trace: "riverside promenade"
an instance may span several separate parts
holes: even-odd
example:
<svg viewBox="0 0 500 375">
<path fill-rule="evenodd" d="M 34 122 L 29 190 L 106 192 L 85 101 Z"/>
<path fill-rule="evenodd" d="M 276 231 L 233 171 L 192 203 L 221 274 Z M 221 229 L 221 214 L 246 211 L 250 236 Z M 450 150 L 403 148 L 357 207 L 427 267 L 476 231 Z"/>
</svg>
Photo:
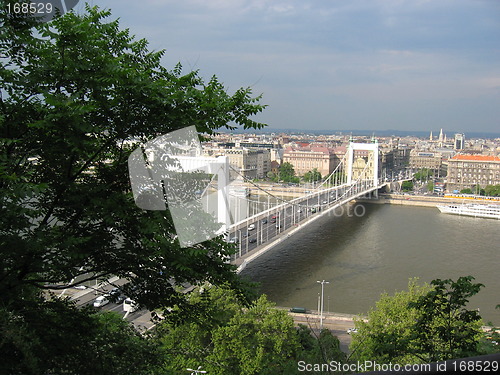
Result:
<svg viewBox="0 0 500 375">
<path fill-rule="evenodd" d="M 351 335 L 347 333 L 347 329 L 355 327 L 354 319 L 362 319 L 366 321 L 364 317 L 356 315 L 342 313 L 328 312 L 323 311 L 323 327 L 331 331 L 334 336 L 337 336 L 340 342 L 340 348 L 344 353 L 349 354 L 349 346 L 351 342 Z M 318 310 L 311 310 L 307 313 L 293 313 L 289 311 L 289 308 L 277 307 L 279 309 L 287 310 L 289 315 L 293 318 L 295 326 L 302 324 L 312 329 L 315 334 L 319 335 L 320 329 L 320 316 Z"/>
<path fill-rule="evenodd" d="M 395 194 L 381 193 L 378 198 L 357 198 L 356 201 L 358 202 L 380 204 L 386 204 L 403 205 L 412 206 L 435 207 L 440 204 L 460 204 L 464 203 L 464 199 L 452 198 L 439 197 L 427 195 L 401 194 Z M 500 204 L 500 202 L 490 201 L 473 201 L 465 200 L 465 203 L 494 204 Z"/>
</svg>

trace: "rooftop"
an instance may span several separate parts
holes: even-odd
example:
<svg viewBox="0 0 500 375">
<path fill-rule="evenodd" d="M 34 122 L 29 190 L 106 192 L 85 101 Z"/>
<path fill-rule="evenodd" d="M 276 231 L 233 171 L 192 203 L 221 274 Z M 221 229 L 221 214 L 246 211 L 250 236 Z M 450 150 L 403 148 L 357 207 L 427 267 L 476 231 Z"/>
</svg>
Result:
<svg viewBox="0 0 500 375">
<path fill-rule="evenodd" d="M 496 161 L 500 162 L 500 157 L 495 156 L 479 155 L 456 155 L 451 160 L 475 161 Z"/>
</svg>

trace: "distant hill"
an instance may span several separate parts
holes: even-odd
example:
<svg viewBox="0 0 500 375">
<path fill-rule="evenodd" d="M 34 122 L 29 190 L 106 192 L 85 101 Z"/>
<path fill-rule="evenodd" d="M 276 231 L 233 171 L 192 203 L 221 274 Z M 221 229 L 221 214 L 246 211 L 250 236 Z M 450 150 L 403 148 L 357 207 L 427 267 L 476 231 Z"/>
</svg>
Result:
<svg viewBox="0 0 500 375">
<path fill-rule="evenodd" d="M 237 133 L 251 133 L 262 134 L 277 133 L 300 134 L 328 135 L 337 134 L 360 136 L 373 136 L 371 135 L 382 137 L 394 136 L 399 137 L 413 136 L 421 138 L 428 138 L 430 134 L 430 130 L 426 131 L 414 130 L 410 131 L 396 130 L 392 129 L 386 130 L 328 130 L 280 129 L 268 127 L 259 130 L 251 129 L 239 129 L 232 132 Z M 477 138 L 500 138 L 500 133 L 484 132 L 465 132 L 466 139 Z M 446 135 L 447 135 L 448 139 L 453 138 L 455 133 L 462 133 L 458 131 L 443 130 Z M 434 138 L 439 135 L 439 129 L 433 131 Z"/>
</svg>

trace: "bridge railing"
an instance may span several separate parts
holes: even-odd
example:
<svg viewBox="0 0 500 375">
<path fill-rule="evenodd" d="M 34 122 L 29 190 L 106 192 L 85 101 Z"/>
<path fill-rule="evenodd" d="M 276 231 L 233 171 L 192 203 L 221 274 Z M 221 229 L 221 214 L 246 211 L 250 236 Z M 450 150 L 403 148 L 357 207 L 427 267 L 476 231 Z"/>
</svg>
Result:
<svg viewBox="0 0 500 375">
<path fill-rule="evenodd" d="M 345 185 L 322 190 L 318 193 L 326 194 L 316 203 L 310 203 L 311 197 L 314 201 L 317 192 L 295 199 L 294 201 L 303 200 L 295 203 L 303 210 L 295 210 L 293 205 L 282 204 L 245 220 L 240 222 L 241 226 L 237 228 L 232 227 L 232 233 L 229 238 L 237 238 L 238 248 L 237 253 L 230 257 L 232 262 L 245 256 L 251 251 L 258 247 L 259 251 L 248 258 L 252 259 L 271 248 L 272 246 L 293 233 L 299 230 L 305 225 L 328 213 L 351 200 L 364 195 L 378 188 L 377 186 L 373 186 L 373 180 L 365 180 L 349 186 Z M 272 224 L 264 225 L 261 219 L 266 218 L 273 212 L 275 213 L 276 230 Z M 342 194 L 336 195 L 336 199 L 326 200 L 331 198 L 331 191 L 343 189 Z M 292 228 L 295 228 L 284 237 L 278 235 Z M 251 231 L 245 230 L 249 227 L 245 224 L 254 224 L 254 229 Z"/>
</svg>

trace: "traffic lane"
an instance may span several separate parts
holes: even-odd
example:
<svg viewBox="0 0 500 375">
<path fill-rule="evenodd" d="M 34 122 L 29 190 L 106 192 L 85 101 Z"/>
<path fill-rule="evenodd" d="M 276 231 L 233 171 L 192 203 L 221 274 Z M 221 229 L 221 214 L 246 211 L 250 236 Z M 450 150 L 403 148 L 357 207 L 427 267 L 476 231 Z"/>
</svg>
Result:
<svg viewBox="0 0 500 375">
<path fill-rule="evenodd" d="M 73 298 L 77 305 L 88 304 L 91 300 L 92 302 L 99 296 L 104 295 L 109 293 L 115 288 L 119 288 L 129 282 L 125 279 L 118 279 L 117 281 L 106 285 L 97 289 L 91 286 L 86 287 L 87 293 L 82 294 L 76 298 Z"/>
<path fill-rule="evenodd" d="M 286 208 L 268 216 L 264 224 L 263 219 L 250 223 L 234 234 L 240 232 L 245 234 L 236 236 L 241 238 L 241 252 L 246 253 L 252 250 L 261 244 L 273 238 L 282 232 L 290 228 L 294 225 L 299 223 L 314 213 L 309 210 L 314 207 L 320 210 L 325 208 L 334 202 L 329 200 L 329 193 L 325 193 L 313 198 L 308 198 L 306 204 L 302 202 Z M 255 229 L 249 231 L 248 228 L 252 223 Z M 299 209 L 296 208 L 298 205 Z"/>
<path fill-rule="evenodd" d="M 101 307 L 97 307 L 94 309 L 106 312 L 112 312 L 116 313 L 121 316 L 124 317 L 126 313 L 123 308 L 123 303 L 110 302 L 105 305 Z M 149 320 L 151 315 L 147 309 L 140 309 L 135 311 L 128 314 L 126 320 L 130 322 L 135 324 L 134 321 L 144 316 L 149 314 Z M 93 306 L 92 302 L 87 304 Z"/>
</svg>

